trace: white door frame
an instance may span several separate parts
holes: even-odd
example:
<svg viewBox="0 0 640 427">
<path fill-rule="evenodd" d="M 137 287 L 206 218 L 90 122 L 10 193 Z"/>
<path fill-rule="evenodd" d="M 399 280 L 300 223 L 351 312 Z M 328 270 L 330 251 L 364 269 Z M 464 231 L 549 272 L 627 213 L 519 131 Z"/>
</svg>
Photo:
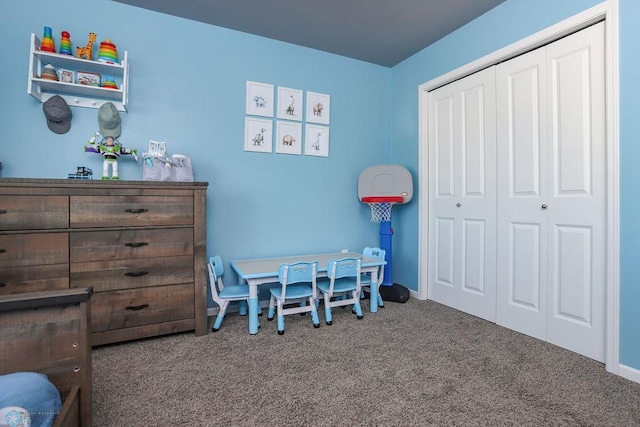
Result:
<svg viewBox="0 0 640 427">
<path fill-rule="evenodd" d="M 428 291 L 428 247 L 429 237 L 428 222 L 429 202 L 428 143 L 428 92 L 434 89 L 484 68 L 498 63 L 558 39 L 601 20 L 606 19 L 605 39 L 606 57 L 606 136 L 607 200 L 606 299 L 606 347 L 605 362 L 607 371 L 616 374 L 620 373 L 619 358 L 620 238 L 619 223 L 620 219 L 619 200 L 619 107 L 618 0 L 606 0 L 606 1 L 497 51 L 427 82 L 419 86 L 419 226 L 418 299 L 427 300 Z"/>
</svg>

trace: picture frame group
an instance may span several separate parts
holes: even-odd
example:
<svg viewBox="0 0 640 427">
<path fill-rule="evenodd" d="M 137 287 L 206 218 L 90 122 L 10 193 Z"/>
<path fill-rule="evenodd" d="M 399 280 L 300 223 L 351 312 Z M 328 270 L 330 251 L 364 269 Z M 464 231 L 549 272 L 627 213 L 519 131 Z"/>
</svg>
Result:
<svg viewBox="0 0 640 427">
<path fill-rule="evenodd" d="M 304 155 L 323 157 L 329 157 L 330 95 L 307 91 L 305 100 L 305 91 L 298 89 L 281 86 L 275 91 L 274 84 L 246 81 L 246 108 L 244 150 L 252 152 L 273 153 L 275 144 L 275 152 L 280 154 L 301 155 L 304 149 Z M 273 120 L 275 116 L 275 132 Z"/>
</svg>

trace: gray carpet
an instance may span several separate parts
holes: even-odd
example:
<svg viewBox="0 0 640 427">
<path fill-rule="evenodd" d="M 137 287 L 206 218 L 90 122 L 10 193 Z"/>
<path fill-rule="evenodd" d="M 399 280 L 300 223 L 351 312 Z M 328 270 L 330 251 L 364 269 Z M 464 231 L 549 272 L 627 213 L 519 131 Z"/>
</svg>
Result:
<svg viewBox="0 0 640 427">
<path fill-rule="evenodd" d="M 562 349 L 435 303 L 410 299 L 406 304 L 390 303 L 374 315 L 365 308 L 364 320 L 357 320 L 348 309 L 335 308 L 333 326 L 326 326 L 321 312 L 322 327 L 314 330 L 309 316 L 291 315 L 285 318 L 286 334 L 278 336 L 275 323 L 261 317 L 260 333 L 254 336 L 247 334 L 247 318 L 230 312 L 219 332 L 200 337 L 185 333 L 93 348 L 93 418 L 95 426 L 337 426 L 341 425 L 448 426 L 640 426 L 640 385 L 606 372 L 602 364 Z"/>
</svg>

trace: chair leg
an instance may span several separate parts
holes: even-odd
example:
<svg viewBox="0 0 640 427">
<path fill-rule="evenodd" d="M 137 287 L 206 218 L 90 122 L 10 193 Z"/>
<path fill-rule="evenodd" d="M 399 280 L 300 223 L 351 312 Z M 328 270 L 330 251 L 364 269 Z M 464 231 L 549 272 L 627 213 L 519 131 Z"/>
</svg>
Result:
<svg viewBox="0 0 640 427">
<path fill-rule="evenodd" d="M 279 335 L 283 335 L 285 331 L 284 320 L 284 316 L 283 312 L 284 306 L 284 301 L 277 300 L 277 325 L 278 333 Z"/>
<path fill-rule="evenodd" d="M 278 333 L 279 335 L 283 335 L 285 331 L 284 330 L 284 316 L 279 314 L 277 317 L 277 323 Z"/>
<path fill-rule="evenodd" d="M 384 307 L 384 302 L 381 295 L 378 292 L 378 306 L 380 307 Z"/>
<path fill-rule="evenodd" d="M 312 321 L 315 329 L 320 327 L 319 318 L 313 297 L 310 297 L 309 300 L 310 306 L 313 307 L 311 313 Z"/>
<path fill-rule="evenodd" d="M 306 302 L 304 299 L 300 301 L 299 305 L 300 307 L 304 307 L 306 306 Z M 305 316 L 306 314 L 306 312 L 301 312 L 300 314 L 301 316 Z"/>
<path fill-rule="evenodd" d="M 356 298 L 356 302 L 353 307 L 354 307 L 355 313 L 356 314 L 358 319 L 362 319 L 363 317 L 362 309 L 360 304 L 358 300 Z"/>
<path fill-rule="evenodd" d="M 247 301 L 243 300 L 238 302 L 238 312 L 240 316 L 246 316 L 248 312 L 248 306 Z"/>
<path fill-rule="evenodd" d="M 219 304 L 219 311 L 213 326 L 212 329 L 213 332 L 217 332 L 220 328 L 222 324 L 228 305 L 228 301 L 222 302 L 224 303 Z"/>
<path fill-rule="evenodd" d="M 331 325 L 332 323 L 332 314 L 330 304 L 330 298 L 328 294 L 324 294 L 325 315 L 325 321 L 327 325 Z"/>
<path fill-rule="evenodd" d="M 275 313 L 275 299 L 272 295 L 270 298 L 270 300 L 268 310 L 267 318 L 269 321 L 273 320 Z"/>
</svg>

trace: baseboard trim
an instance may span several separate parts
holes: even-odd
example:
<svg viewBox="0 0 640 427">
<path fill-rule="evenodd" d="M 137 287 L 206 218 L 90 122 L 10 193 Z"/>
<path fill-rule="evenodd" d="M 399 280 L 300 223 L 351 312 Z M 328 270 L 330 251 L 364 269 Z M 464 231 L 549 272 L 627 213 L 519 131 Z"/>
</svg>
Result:
<svg viewBox="0 0 640 427">
<path fill-rule="evenodd" d="M 621 364 L 619 364 L 619 370 L 618 374 L 623 377 L 634 382 L 639 383 L 640 383 L 640 370 Z"/>
</svg>

